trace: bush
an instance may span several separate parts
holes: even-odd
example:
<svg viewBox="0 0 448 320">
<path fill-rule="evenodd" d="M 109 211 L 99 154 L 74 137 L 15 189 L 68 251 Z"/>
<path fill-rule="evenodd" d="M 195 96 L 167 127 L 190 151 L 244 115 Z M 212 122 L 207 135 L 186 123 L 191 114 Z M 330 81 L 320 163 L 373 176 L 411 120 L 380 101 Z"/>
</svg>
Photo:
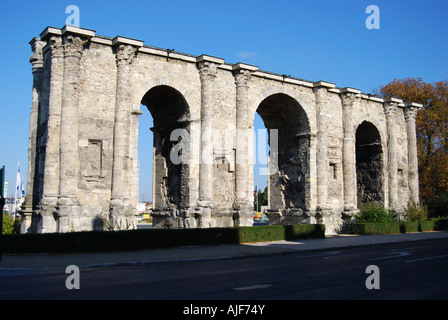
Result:
<svg viewBox="0 0 448 320">
<path fill-rule="evenodd" d="M 406 217 L 408 221 L 423 221 L 428 219 L 428 210 L 426 205 L 415 205 L 415 204 L 406 209 Z"/>
<path fill-rule="evenodd" d="M 10 234 L 14 233 L 14 220 L 9 214 L 5 213 L 3 213 L 3 223 L 2 230 L 3 234 Z"/>
<path fill-rule="evenodd" d="M 368 203 L 361 206 L 361 209 L 359 213 L 355 215 L 355 223 L 374 223 L 391 222 L 395 222 L 397 221 L 393 211 L 389 211 L 382 206 Z"/>
</svg>

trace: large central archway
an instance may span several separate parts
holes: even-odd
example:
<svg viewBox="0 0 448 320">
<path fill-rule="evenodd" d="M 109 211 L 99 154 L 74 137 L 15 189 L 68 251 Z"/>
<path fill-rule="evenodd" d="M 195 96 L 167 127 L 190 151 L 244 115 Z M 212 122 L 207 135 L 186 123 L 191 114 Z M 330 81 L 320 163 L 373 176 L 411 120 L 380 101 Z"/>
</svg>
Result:
<svg viewBox="0 0 448 320">
<path fill-rule="evenodd" d="M 274 212 L 281 213 L 282 216 L 286 216 L 292 212 L 298 212 L 306 210 L 306 181 L 309 176 L 310 144 L 310 129 L 307 116 L 303 108 L 295 99 L 288 95 L 283 93 L 278 93 L 269 96 L 260 103 L 256 111 L 261 117 L 268 132 L 270 152 L 268 162 L 269 166 L 268 193 L 268 206 L 272 217 Z"/>
<path fill-rule="evenodd" d="M 188 121 L 189 107 L 185 99 L 180 92 L 169 86 L 162 85 L 151 88 L 143 97 L 141 104 L 147 107 L 153 118 L 153 126 L 151 130 L 153 134 L 153 227 L 162 227 L 166 228 L 175 227 L 182 227 L 183 213 L 182 209 L 187 207 L 188 198 L 188 162 L 174 161 L 172 151 L 177 149 L 173 147 L 183 139 L 176 136 L 174 140 L 172 134 L 177 129 L 183 129 L 186 134 L 189 130 L 189 125 Z M 182 155 L 176 154 L 176 158 Z M 182 130 L 178 130 L 181 134 Z M 172 219 L 165 219 L 168 217 Z"/>
</svg>

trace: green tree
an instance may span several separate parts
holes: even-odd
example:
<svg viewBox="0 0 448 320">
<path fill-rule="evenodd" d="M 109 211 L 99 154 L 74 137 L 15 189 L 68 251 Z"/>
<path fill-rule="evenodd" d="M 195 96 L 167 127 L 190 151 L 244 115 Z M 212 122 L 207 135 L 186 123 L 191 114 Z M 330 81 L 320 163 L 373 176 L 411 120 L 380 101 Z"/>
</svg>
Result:
<svg viewBox="0 0 448 320">
<path fill-rule="evenodd" d="M 256 193 L 254 191 L 254 210 L 257 210 L 257 192 L 258 194 L 258 209 L 260 212 L 261 206 L 267 206 L 268 204 L 268 187 L 265 187 L 264 191 L 262 192 L 259 191 L 261 190 L 257 190 Z"/>
<path fill-rule="evenodd" d="M 408 78 L 404 79 L 396 79 L 389 83 L 377 89 L 373 92 L 383 97 L 394 97 L 399 98 L 407 102 L 414 102 L 422 104 L 423 108 L 418 113 L 416 121 L 418 158 L 419 164 L 418 170 L 419 174 L 420 195 L 422 201 L 435 206 L 439 205 L 438 202 L 445 200 L 441 207 L 446 207 L 448 203 L 446 200 L 448 197 L 448 80 L 440 81 L 433 83 L 426 83 L 420 78 Z M 443 215 L 441 212 L 437 213 L 434 212 L 435 215 Z M 431 206 L 427 207 L 431 212 Z"/>
<path fill-rule="evenodd" d="M 8 214 L 7 213 L 3 213 L 3 223 L 2 230 L 3 234 L 12 234 L 14 231 L 14 221 L 12 217 Z"/>
</svg>

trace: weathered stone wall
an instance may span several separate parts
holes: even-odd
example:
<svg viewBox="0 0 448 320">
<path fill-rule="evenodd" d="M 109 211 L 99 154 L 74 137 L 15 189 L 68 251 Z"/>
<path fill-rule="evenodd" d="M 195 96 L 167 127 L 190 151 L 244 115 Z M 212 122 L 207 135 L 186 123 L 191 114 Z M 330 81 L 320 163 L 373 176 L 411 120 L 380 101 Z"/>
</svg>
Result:
<svg viewBox="0 0 448 320">
<path fill-rule="evenodd" d="M 99 43 L 91 42 L 87 50 L 83 51 L 81 62 L 81 77 L 79 109 L 79 133 L 80 171 L 78 197 L 82 210 L 81 229 L 91 229 L 93 218 L 98 217 L 104 218 L 108 216 L 110 203 L 113 166 L 113 150 L 115 114 L 114 110 L 117 80 L 117 65 L 115 61 L 115 55 L 111 47 Z"/>
<path fill-rule="evenodd" d="M 327 124 L 327 130 L 328 134 L 327 138 L 328 150 L 328 168 L 329 172 L 328 177 L 328 206 L 334 210 L 342 211 L 344 206 L 343 189 L 342 160 L 343 131 L 342 110 L 341 99 L 338 94 L 333 93 L 329 96 L 327 116 L 328 121 Z"/>
<path fill-rule="evenodd" d="M 328 82 L 313 82 L 261 71 L 256 67 L 240 63 L 228 65 L 223 59 L 204 55 L 198 57 L 143 45 L 141 41 L 120 37 L 110 38 L 97 36 L 94 31 L 66 26 L 62 29 L 49 28 L 31 42 L 34 81 L 30 128 L 28 196 L 22 212 L 24 219 L 23 232 L 68 232 L 99 228 L 116 229 L 135 228 L 138 176 L 138 134 L 139 114 L 150 112 L 154 120 L 154 150 L 153 207 L 154 227 L 165 228 L 223 227 L 237 225 L 251 225 L 253 212 L 253 169 L 256 158 L 253 152 L 253 124 L 255 113 L 259 113 L 270 132 L 271 154 L 268 162 L 272 173 L 269 178 L 269 215 L 271 223 L 326 223 L 328 232 L 341 231 L 344 221 L 348 223 L 362 201 L 375 200 L 400 212 L 418 197 L 418 177 L 416 173 L 415 114 L 420 105 L 404 104 L 402 100 L 373 97 L 351 88 L 339 88 Z M 375 142 L 369 140 L 369 130 L 363 132 L 365 122 L 377 133 Z M 173 161 L 173 153 L 183 159 L 179 164 Z M 278 149 L 273 148 L 273 141 L 278 142 Z"/>
</svg>

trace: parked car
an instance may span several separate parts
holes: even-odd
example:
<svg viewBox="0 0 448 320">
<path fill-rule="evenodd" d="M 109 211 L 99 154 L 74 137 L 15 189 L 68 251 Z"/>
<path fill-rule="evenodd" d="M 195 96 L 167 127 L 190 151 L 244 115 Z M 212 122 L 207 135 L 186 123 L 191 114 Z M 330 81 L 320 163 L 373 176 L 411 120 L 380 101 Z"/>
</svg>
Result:
<svg viewBox="0 0 448 320">
<path fill-rule="evenodd" d="M 259 217 L 254 217 L 254 221 L 257 222 L 269 222 L 269 218 L 264 214 L 263 214 Z"/>
</svg>

